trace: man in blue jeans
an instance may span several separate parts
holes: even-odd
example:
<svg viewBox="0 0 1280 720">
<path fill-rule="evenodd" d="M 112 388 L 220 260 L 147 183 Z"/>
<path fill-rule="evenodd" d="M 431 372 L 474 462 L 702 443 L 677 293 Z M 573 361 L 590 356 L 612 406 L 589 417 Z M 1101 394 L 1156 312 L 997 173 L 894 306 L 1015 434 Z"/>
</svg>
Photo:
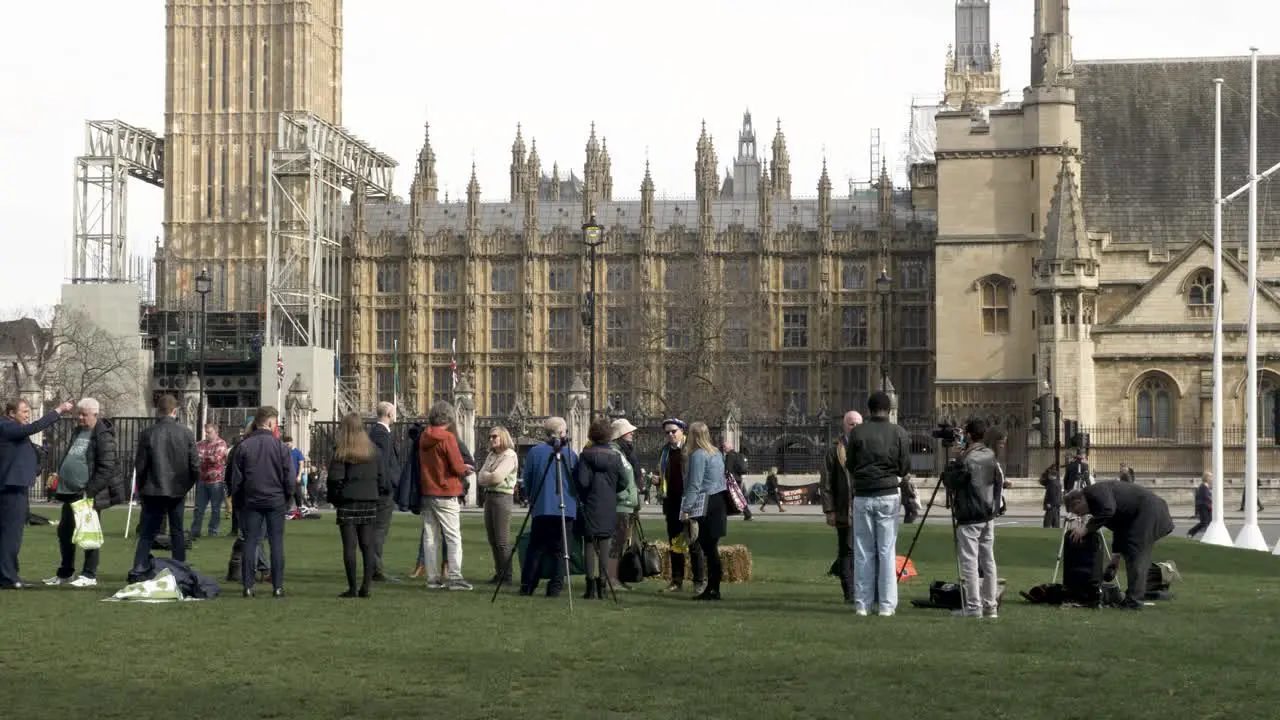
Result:
<svg viewBox="0 0 1280 720">
<path fill-rule="evenodd" d="M 875 392 L 868 399 L 869 418 L 850 432 L 847 448 L 846 463 L 853 492 L 852 524 L 854 532 L 854 604 L 856 615 L 865 616 L 873 609 L 882 617 L 893 616 L 897 605 L 896 539 L 898 514 L 901 508 L 900 481 L 911 469 L 909 436 L 905 429 L 889 421 L 893 402 L 885 392 Z"/>
<path fill-rule="evenodd" d="M 225 469 L 228 453 L 228 447 L 225 441 L 221 439 L 219 427 L 212 422 L 205 426 L 204 439 L 197 444 L 197 451 L 200 468 L 200 478 L 196 488 L 196 494 L 191 533 L 191 537 L 200 538 L 206 507 L 211 511 L 207 529 L 209 537 L 217 537 L 219 533 L 223 504 L 226 499 Z"/>
</svg>

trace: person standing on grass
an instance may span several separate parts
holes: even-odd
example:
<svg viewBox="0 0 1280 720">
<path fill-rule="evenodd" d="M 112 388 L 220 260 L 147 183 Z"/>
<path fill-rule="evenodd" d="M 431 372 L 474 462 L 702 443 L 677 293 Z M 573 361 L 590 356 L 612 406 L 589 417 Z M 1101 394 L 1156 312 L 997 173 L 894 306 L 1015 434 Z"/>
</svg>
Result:
<svg viewBox="0 0 1280 720">
<path fill-rule="evenodd" d="M 208 527 L 208 536 L 218 537 L 223 503 L 226 498 L 225 467 L 228 454 L 228 447 L 225 441 L 221 438 L 218 426 L 209 422 L 205 427 L 203 440 L 196 444 L 200 467 L 200 480 L 197 486 L 191 533 L 192 538 L 200 538 L 206 506 L 211 512 Z"/>
<path fill-rule="evenodd" d="M 956 545 L 964 606 L 953 614 L 958 616 L 996 618 L 998 608 L 998 580 L 994 552 L 994 521 L 1001 505 L 1003 481 L 994 450 L 984 443 L 988 431 L 983 420 L 971 420 L 965 426 L 965 446 L 960 457 L 944 472 L 943 479 L 948 491 L 953 495 L 953 515 L 956 526 Z"/>
<path fill-rule="evenodd" d="M 731 477 L 743 494 L 743 498 L 747 497 L 747 489 L 745 485 L 745 477 L 748 471 L 748 462 L 745 455 L 726 441 L 722 446 L 727 476 Z M 752 521 L 751 503 L 749 502 L 743 507 L 743 515 L 744 521 Z"/>
<path fill-rule="evenodd" d="M 382 492 L 388 481 L 383 474 L 384 459 L 364 430 L 363 421 L 357 413 L 350 413 L 343 417 L 339 428 L 334 457 L 329 466 L 328 481 L 334 489 L 334 502 L 343 550 L 343 563 L 349 588 L 339 596 L 343 598 L 369 598 L 377 561 L 377 525 L 381 498 L 390 494 Z M 358 590 L 356 584 L 357 549 L 364 561 L 362 580 Z"/>
<path fill-rule="evenodd" d="M 632 468 L 619 449 L 611 443 L 613 425 L 607 418 L 598 418 L 591 423 L 588 433 L 590 444 L 579 456 L 573 475 L 574 488 L 579 502 L 577 517 L 581 522 L 581 535 L 585 540 L 584 560 L 586 579 L 586 591 L 582 599 L 606 599 L 608 594 L 609 561 L 613 539 L 617 526 L 616 518 L 618 494 L 634 484 Z"/>
<path fill-rule="evenodd" d="M 168 394 L 161 397 L 157 405 L 158 418 L 155 424 L 144 430 L 139 439 L 134 466 L 138 494 L 141 498 L 141 520 L 131 576 L 144 576 L 150 569 L 150 558 L 154 540 L 162 524 L 167 520 L 171 541 L 173 560 L 186 562 L 185 519 L 185 496 L 200 479 L 199 460 L 194 436 L 191 430 L 177 422 L 179 403 L 175 396 Z"/>
<path fill-rule="evenodd" d="M 418 450 L 423 500 L 423 555 L 428 589 L 472 590 L 472 585 L 465 580 L 462 571 L 463 552 L 461 542 L 459 496 L 463 494 L 462 477 L 467 471 L 455 435 L 447 429 L 454 423 L 454 407 L 446 402 L 437 402 L 428 415 L 428 428 L 420 436 Z M 442 550 L 446 552 L 448 579 L 447 585 L 442 579 L 440 560 Z"/>
<path fill-rule="evenodd" d="M 567 444 L 567 424 L 563 418 L 551 417 L 543 423 L 547 441 L 531 449 L 526 457 L 522 481 L 529 495 L 531 523 L 529 541 L 521 561 L 521 595 L 530 596 L 535 592 L 541 579 L 543 557 L 552 556 L 554 570 L 546 591 L 546 597 L 558 597 L 563 591 L 566 569 L 562 560 L 566 552 L 565 537 L 573 534 L 568 526 L 574 521 L 577 513 L 577 500 L 573 493 L 573 475 L 579 457 Z"/>
<path fill-rule="evenodd" d="M 878 615 L 887 617 L 895 614 L 898 597 L 896 557 L 897 517 L 901 507 L 900 481 L 911 472 L 910 438 L 906 430 L 890 422 L 892 399 L 885 392 L 875 392 L 868 399 L 869 418 L 850 432 L 846 463 L 853 489 L 854 571 L 854 604 L 856 615 L 865 616 L 873 607 L 873 601 L 878 597 Z"/>
<path fill-rule="evenodd" d="M 99 549 L 85 549 L 81 574 L 74 578 L 76 547 L 72 540 L 76 524 L 72 504 L 84 498 L 93 498 L 95 511 L 99 511 L 126 501 L 122 479 L 117 470 L 117 450 L 112 422 L 99 416 L 101 406 L 94 398 L 84 398 L 77 403 L 77 431 L 59 467 L 55 499 L 62 503 L 61 515 L 57 530 L 61 561 L 55 576 L 44 580 L 44 584 L 53 586 L 67 584 L 77 588 L 95 587 L 98 583 L 96 577 L 100 556 Z"/>
<path fill-rule="evenodd" d="M 613 587 L 630 590 L 629 586 L 618 579 L 618 569 L 622 552 L 626 549 L 631 536 L 633 521 L 639 510 L 639 489 L 643 473 L 634 449 L 634 434 L 637 428 L 626 419 L 613 420 L 611 427 L 612 447 L 622 454 L 630 468 L 632 480 L 630 487 L 617 493 L 615 510 L 616 516 L 616 530 L 608 564 L 608 578 Z"/>
<path fill-rule="evenodd" d="M 400 476 L 402 463 L 400 449 L 396 444 L 391 429 L 397 418 L 397 407 L 389 402 L 379 402 L 377 406 L 377 421 L 367 434 L 378 452 L 383 481 L 379 486 L 379 495 L 377 499 L 377 517 L 375 523 L 375 572 L 373 578 L 376 582 L 399 581 L 395 578 L 387 576 L 383 553 L 394 515 L 396 493 Z"/>
<path fill-rule="evenodd" d="M 518 460 L 511 434 L 503 426 L 496 426 L 488 432 L 489 452 L 481 469 L 477 475 L 477 483 L 480 491 L 484 494 L 483 509 L 486 534 L 492 552 L 495 571 L 488 584 L 507 583 L 511 582 L 511 551 L 509 531 L 512 512 L 512 499 L 518 476 Z"/>
<path fill-rule="evenodd" d="M 0 590 L 24 589 L 28 585 L 19 578 L 19 556 L 29 512 L 29 491 L 35 485 L 38 468 L 37 450 L 30 437 L 54 425 L 62 414 L 71 410 L 73 406 L 70 402 L 65 402 L 35 422 L 30 422 L 31 408 L 25 400 L 7 401 L 0 422 Z"/>
<path fill-rule="evenodd" d="M 270 548 L 270 572 L 274 598 L 284 597 L 283 582 L 285 565 L 284 532 L 285 517 L 293 490 L 291 461 L 288 450 L 276 437 L 279 413 L 273 406 L 262 406 L 255 414 L 252 431 L 237 445 L 231 469 L 231 479 L 229 489 L 240 512 L 245 538 L 244 548 L 246 556 L 240 567 L 244 598 L 254 597 L 256 563 L 250 559 L 250 552 L 255 556 L 265 534 Z"/>
<path fill-rule="evenodd" d="M 281 441 L 287 449 L 290 461 L 291 483 L 291 498 L 294 505 L 299 512 L 304 508 L 305 504 L 302 489 L 302 474 L 305 462 L 305 455 L 295 444 L 293 438 L 287 434 L 280 437 Z"/>
<path fill-rule="evenodd" d="M 672 548 L 685 530 L 684 523 L 681 517 L 681 508 L 685 482 L 687 457 L 684 451 L 686 423 L 676 417 L 663 421 L 663 428 L 667 441 L 660 454 L 659 465 L 660 480 L 663 487 L 662 506 L 667 532 Z M 704 592 L 706 583 L 706 559 L 700 546 L 695 543 L 690 543 L 685 553 L 671 551 L 671 582 L 662 592 L 679 592 L 683 590 L 687 556 L 690 562 L 695 594 L 700 595 Z"/>
<path fill-rule="evenodd" d="M 843 431 L 826 455 L 820 479 L 821 496 L 827 524 L 836 530 L 837 542 L 837 567 L 845 602 L 850 603 L 854 601 L 853 585 L 854 581 L 853 560 L 852 511 L 852 491 L 847 467 L 848 435 L 864 420 L 859 412 L 850 410 L 843 418 Z"/>
<path fill-rule="evenodd" d="M 707 578 L 704 588 L 693 599 L 699 601 L 717 601 L 721 599 L 721 585 L 723 569 L 718 547 L 720 539 L 727 535 L 727 490 L 723 456 L 712 443 L 708 426 L 699 420 L 690 426 L 685 460 L 686 474 L 681 503 L 681 521 L 696 523 L 696 533 L 690 533 L 706 560 Z"/>
<path fill-rule="evenodd" d="M 1194 538 L 1198 534 L 1208 528 L 1212 520 L 1212 472 L 1207 471 L 1202 474 L 1202 483 L 1196 488 L 1194 504 L 1195 515 L 1198 521 L 1188 532 L 1188 537 Z"/>
<path fill-rule="evenodd" d="M 1096 533 L 1106 526 L 1113 533 L 1112 556 L 1108 567 L 1111 571 L 1117 568 L 1121 559 L 1125 561 L 1128 584 L 1122 609 L 1141 610 L 1144 606 L 1148 574 L 1154 543 L 1173 532 L 1173 523 L 1167 503 L 1151 490 L 1138 484 L 1115 481 L 1105 481 L 1068 493 L 1064 499 L 1068 510 L 1078 516 L 1091 515 L 1089 522 L 1072 530 L 1072 542 L 1083 542 L 1086 535 Z"/>
</svg>

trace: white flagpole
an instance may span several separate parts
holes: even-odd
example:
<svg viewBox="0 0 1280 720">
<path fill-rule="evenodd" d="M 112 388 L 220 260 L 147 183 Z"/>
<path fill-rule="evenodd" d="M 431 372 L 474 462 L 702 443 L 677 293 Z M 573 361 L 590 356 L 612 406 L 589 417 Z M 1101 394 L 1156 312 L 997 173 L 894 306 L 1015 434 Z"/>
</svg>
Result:
<svg viewBox="0 0 1280 720">
<path fill-rule="evenodd" d="M 126 525 L 124 538 L 128 540 L 132 524 L 132 517 L 135 505 L 136 481 L 136 469 L 131 477 L 130 495 L 128 505 Z"/>
<path fill-rule="evenodd" d="M 280 374 L 279 365 L 282 359 L 282 343 L 278 342 L 277 349 L 277 365 L 276 369 L 277 383 L 276 401 L 275 406 L 278 412 L 283 412 L 282 401 L 282 378 Z"/>
<path fill-rule="evenodd" d="M 1223 79 L 1215 79 L 1215 163 L 1213 212 L 1214 292 L 1212 429 L 1212 520 L 1201 541 L 1209 544 L 1230 546 L 1233 540 L 1225 523 L 1223 499 L 1224 481 L 1224 448 L 1223 405 L 1224 401 L 1223 354 L 1223 316 L 1224 312 L 1222 270 L 1222 220 L 1223 202 L 1222 179 L 1222 99 Z"/>
<path fill-rule="evenodd" d="M 1257 462 L 1258 441 L 1257 414 L 1257 295 L 1258 167 L 1258 47 L 1251 49 L 1251 86 L 1248 227 L 1247 249 L 1248 261 L 1248 316 L 1247 327 L 1245 449 L 1245 524 L 1235 541 L 1236 547 L 1265 551 L 1269 549 L 1258 523 L 1257 509 L 1258 491 Z"/>
</svg>

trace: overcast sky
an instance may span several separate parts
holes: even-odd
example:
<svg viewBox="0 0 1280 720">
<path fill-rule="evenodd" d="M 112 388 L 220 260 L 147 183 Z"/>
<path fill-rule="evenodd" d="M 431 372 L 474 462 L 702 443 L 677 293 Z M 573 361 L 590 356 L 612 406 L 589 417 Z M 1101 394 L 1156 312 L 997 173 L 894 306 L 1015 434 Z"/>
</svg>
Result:
<svg viewBox="0 0 1280 720">
<path fill-rule="evenodd" d="M 766 150 L 781 117 L 792 159 L 793 193 L 814 196 L 824 151 L 837 193 L 868 176 L 870 130 L 879 127 L 884 151 L 899 176 L 912 97 L 938 95 L 947 47 L 953 40 L 954 0 L 653 0 L 637 3 L 572 0 L 471 0 L 449 3 L 414 0 L 345 0 L 344 125 L 398 161 L 397 192 L 406 196 L 425 119 L 430 119 L 442 194 L 463 192 L 474 158 L 484 198 L 507 196 L 510 150 L 517 122 L 537 141 L 544 168 L 581 169 L 590 122 L 609 140 L 616 198 L 638 196 L 647 152 L 659 194 L 691 195 L 698 124 L 705 118 L 722 166 L 732 161 L 743 109 L 751 107 L 761 148 Z M 0 29 L 0 91 L 7 102 L 0 116 L 0 309 L 55 302 L 69 268 L 74 158 L 83 152 L 83 121 L 112 118 L 163 131 L 165 14 L 162 0 L 64 0 L 40 3 L 7 3 Z M 1247 54 L 1249 45 L 1261 43 L 1272 0 L 1162 0 L 1073 0 L 1071 19 L 1076 59 Z M 993 0 L 993 41 L 1002 46 L 1004 85 L 1016 100 L 1028 79 L 1033 0 Z M 162 191 L 132 180 L 128 205 L 130 253 L 147 252 L 161 231 Z M 1260 103 L 1280 108 L 1280 98 L 1263 98 Z"/>
</svg>

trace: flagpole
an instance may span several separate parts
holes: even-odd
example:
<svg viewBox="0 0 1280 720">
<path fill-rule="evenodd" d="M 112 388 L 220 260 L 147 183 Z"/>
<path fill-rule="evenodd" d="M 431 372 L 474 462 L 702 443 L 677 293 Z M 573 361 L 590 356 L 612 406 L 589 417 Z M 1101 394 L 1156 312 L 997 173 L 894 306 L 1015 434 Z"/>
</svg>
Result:
<svg viewBox="0 0 1280 720">
<path fill-rule="evenodd" d="M 283 413 L 282 400 L 283 368 L 282 347 L 282 343 L 278 341 L 277 350 L 277 379 L 276 408 L 278 412 Z"/>
<path fill-rule="evenodd" d="M 1214 79 L 1215 91 L 1215 164 L 1213 213 L 1214 291 L 1213 359 L 1212 372 L 1213 381 L 1212 410 L 1212 521 L 1203 536 L 1202 543 L 1231 546 L 1233 540 L 1225 523 L 1225 509 L 1223 504 L 1224 476 L 1224 435 L 1223 320 L 1224 303 L 1223 299 L 1222 262 L 1222 221 L 1223 203 L 1222 180 L 1222 99 L 1223 79 Z"/>
</svg>

